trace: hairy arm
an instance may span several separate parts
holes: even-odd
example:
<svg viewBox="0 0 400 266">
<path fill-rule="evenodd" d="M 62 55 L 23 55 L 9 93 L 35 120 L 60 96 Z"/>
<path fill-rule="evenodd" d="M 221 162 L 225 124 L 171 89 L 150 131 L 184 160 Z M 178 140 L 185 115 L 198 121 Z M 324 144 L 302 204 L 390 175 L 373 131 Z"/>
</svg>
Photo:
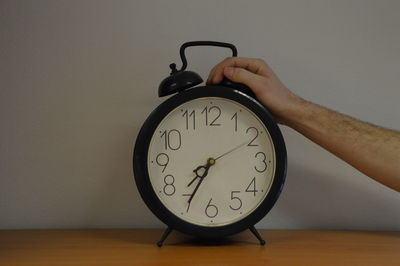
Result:
<svg viewBox="0 0 400 266">
<path fill-rule="evenodd" d="M 228 58 L 215 66 L 209 76 L 208 83 L 219 83 L 224 76 L 234 81 L 245 84 L 251 88 L 261 102 L 268 107 L 280 123 L 289 126 L 345 161 L 368 176 L 393 189 L 400 191 L 400 132 L 385 129 L 369 124 L 309 102 L 295 95 L 286 88 L 265 62 L 259 59 L 239 58 Z"/>
<path fill-rule="evenodd" d="M 400 192 L 400 133 L 386 129 L 381 128 L 355 119 L 309 102 L 299 99 L 298 104 L 293 110 L 290 116 L 288 115 L 286 124 L 345 161 L 363 173 L 381 183 Z"/>
</svg>

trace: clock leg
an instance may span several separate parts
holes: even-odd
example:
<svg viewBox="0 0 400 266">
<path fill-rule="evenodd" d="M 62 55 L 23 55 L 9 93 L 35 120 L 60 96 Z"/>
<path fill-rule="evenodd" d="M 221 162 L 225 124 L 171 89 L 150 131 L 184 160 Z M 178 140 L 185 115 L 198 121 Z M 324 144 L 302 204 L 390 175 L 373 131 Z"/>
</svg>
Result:
<svg viewBox="0 0 400 266">
<path fill-rule="evenodd" d="M 259 241 L 260 243 L 260 245 L 265 245 L 266 242 L 265 241 L 261 236 L 257 230 L 256 230 L 254 226 L 250 226 L 252 227 L 249 227 L 249 229 Z"/>
<path fill-rule="evenodd" d="M 163 243 L 171 232 L 172 232 L 173 229 L 169 227 L 164 231 L 164 232 L 160 240 L 157 242 L 157 246 L 160 247 L 164 244 Z"/>
</svg>

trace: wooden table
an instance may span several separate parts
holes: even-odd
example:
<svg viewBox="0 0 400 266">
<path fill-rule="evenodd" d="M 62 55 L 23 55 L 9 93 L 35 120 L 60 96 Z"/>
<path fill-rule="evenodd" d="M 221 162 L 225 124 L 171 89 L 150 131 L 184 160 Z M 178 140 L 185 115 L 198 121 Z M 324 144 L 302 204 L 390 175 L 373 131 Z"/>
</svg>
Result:
<svg viewBox="0 0 400 266">
<path fill-rule="evenodd" d="M 155 245 L 163 230 L 149 230 L 131 229 L 109 230 L 0 230 L 0 265 L 160 265 L 311 265 L 400 265 L 400 232 L 358 231 L 317 231 L 295 230 L 260 230 L 261 235 L 267 240 L 266 246 L 260 246 L 252 234 L 247 231 L 218 242 L 203 241 L 180 234 L 174 231 L 166 241 L 164 246 L 160 248 Z"/>
</svg>

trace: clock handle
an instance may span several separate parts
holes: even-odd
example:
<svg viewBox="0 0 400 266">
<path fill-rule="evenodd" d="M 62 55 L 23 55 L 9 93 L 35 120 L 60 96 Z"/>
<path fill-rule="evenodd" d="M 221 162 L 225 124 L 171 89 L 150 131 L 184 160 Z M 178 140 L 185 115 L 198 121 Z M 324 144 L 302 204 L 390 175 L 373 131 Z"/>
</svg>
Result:
<svg viewBox="0 0 400 266">
<path fill-rule="evenodd" d="M 210 46 L 223 47 L 228 48 L 232 50 L 232 57 L 236 57 L 237 55 L 237 50 L 235 46 L 233 44 L 221 42 L 211 41 L 190 41 L 192 42 L 187 42 L 183 44 L 180 48 L 180 55 L 182 62 L 182 68 L 178 71 L 183 71 L 185 70 L 187 66 L 187 62 L 185 54 L 185 50 L 187 47 L 198 46 Z"/>
</svg>

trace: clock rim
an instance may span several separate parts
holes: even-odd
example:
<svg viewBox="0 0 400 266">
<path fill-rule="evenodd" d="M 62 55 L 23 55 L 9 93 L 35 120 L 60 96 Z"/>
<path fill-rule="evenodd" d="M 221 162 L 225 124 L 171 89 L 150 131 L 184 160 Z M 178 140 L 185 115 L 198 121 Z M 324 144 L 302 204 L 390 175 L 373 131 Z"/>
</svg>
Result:
<svg viewBox="0 0 400 266">
<path fill-rule="evenodd" d="M 171 228 L 190 235 L 210 238 L 221 237 L 237 233 L 247 229 L 255 224 L 268 214 L 276 202 L 283 188 L 286 176 L 287 156 L 285 143 L 281 132 L 273 117 L 267 109 L 255 99 L 237 90 L 222 86 L 213 85 L 209 86 L 200 86 L 189 89 L 174 95 L 162 103 L 151 113 L 142 126 L 136 139 L 133 155 L 133 163 L 134 179 L 139 192 L 147 207 L 151 210 L 154 215 Z M 173 110 L 180 105 L 188 101 L 204 97 L 219 97 L 238 102 L 253 112 L 265 126 L 269 132 L 275 149 L 276 167 L 273 182 L 269 191 L 262 202 L 250 214 L 239 220 L 231 224 L 210 227 L 191 223 L 184 220 L 175 215 L 165 207 L 158 197 L 151 184 L 147 164 L 148 151 L 153 134 L 160 122 Z"/>
</svg>

